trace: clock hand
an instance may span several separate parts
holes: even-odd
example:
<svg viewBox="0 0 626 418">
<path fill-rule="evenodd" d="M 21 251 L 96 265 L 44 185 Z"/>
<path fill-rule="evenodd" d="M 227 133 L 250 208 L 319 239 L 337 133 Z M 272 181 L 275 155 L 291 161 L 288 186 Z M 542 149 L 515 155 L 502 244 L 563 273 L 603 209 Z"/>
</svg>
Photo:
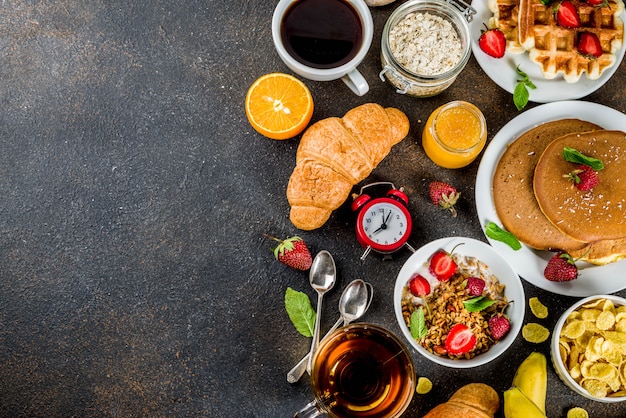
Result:
<svg viewBox="0 0 626 418">
<path fill-rule="evenodd" d="M 390 213 L 391 215 L 391 210 L 385 219 L 384 214 L 384 208 L 382 212 L 383 220 L 383 221 L 380 227 L 373 231 L 373 234 L 375 234 L 386 228 L 386 222 L 389 217 Z"/>
<path fill-rule="evenodd" d="M 385 225 L 386 226 L 389 219 L 392 213 L 392 211 L 390 210 L 383 223 L 383 225 Z"/>
</svg>

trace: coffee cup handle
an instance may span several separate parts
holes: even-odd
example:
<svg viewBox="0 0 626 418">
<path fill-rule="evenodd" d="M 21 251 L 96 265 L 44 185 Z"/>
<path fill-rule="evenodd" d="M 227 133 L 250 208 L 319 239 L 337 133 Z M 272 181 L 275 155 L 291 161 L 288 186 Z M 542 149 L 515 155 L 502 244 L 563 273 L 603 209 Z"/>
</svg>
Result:
<svg viewBox="0 0 626 418">
<path fill-rule="evenodd" d="M 369 86 L 367 82 L 360 72 L 355 68 L 343 76 L 342 75 L 341 79 L 356 95 L 361 96 L 365 95 L 369 90 Z"/>
</svg>

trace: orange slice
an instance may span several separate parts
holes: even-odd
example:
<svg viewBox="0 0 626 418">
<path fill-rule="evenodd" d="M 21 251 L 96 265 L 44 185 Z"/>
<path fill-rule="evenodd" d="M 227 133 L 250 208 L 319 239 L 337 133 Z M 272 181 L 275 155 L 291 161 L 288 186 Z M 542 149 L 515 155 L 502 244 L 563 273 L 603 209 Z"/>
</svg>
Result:
<svg viewBox="0 0 626 418">
<path fill-rule="evenodd" d="M 312 116 L 314 107 L 312 95 L 305 84 L 291 75 L 280 73 L 272 73 L 261 76 L 253 83 L 247 93 L 245 103 L 246 114 L 250 123 L 255 130 L 266 137 L 279 140 L 289 139 L 301 133 L 309 123 Z"/>
</svg>

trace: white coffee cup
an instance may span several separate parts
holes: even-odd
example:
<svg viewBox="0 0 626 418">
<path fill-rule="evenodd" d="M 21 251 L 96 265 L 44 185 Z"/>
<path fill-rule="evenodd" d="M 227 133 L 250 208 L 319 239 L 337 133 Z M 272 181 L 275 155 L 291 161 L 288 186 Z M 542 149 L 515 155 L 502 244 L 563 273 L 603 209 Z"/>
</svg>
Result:
<svg viewBox="0 0 626 418">
<path fill-rule="evenodd" d="M 344 0 L 351 4 L 361 19 L 362 33 L 362 41 L 359 49 L 355 56 L 348 62 L 332 68 L 315 68 L 301 63 L 289 54 L 283 43 L 281 35 L 281 27 L 284 15 L 290 6 L 298 0 L 280 0 L 275 9 L 272 21 L 272 36 L 275 47 L 282 61 L 294 72 L 305 78 L 316 81 L 328 81 L 340 79 L 356 94 L 361 96 L 369 91 L 369 85 L 357 68 L 365 57 L 371 45 L 373 36 L 373 20 L 369 9 L 364 0 Z"/>
</svg>

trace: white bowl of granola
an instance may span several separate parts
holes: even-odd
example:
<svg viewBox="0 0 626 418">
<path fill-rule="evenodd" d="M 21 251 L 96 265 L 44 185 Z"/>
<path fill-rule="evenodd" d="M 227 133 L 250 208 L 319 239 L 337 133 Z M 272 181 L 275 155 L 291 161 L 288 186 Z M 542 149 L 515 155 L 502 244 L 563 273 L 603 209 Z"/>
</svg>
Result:
<svg viewBox="0 0 626 418">
<path fill-rule="evenodd" d="M 430 242 L 415 252 L 404 264 L 397 277 L 394 292 L 394 311 L 403 334 L 413 348 L 425 357 L 438 364 L 453 368 L 470 368 L 486 364 L 506 351 L 513 342 L 521 329 L 525 311 L 525 297 L 521 280 L 510 265 L 488 244 L 471 238 L 451 237 Z"/>
</svg>

